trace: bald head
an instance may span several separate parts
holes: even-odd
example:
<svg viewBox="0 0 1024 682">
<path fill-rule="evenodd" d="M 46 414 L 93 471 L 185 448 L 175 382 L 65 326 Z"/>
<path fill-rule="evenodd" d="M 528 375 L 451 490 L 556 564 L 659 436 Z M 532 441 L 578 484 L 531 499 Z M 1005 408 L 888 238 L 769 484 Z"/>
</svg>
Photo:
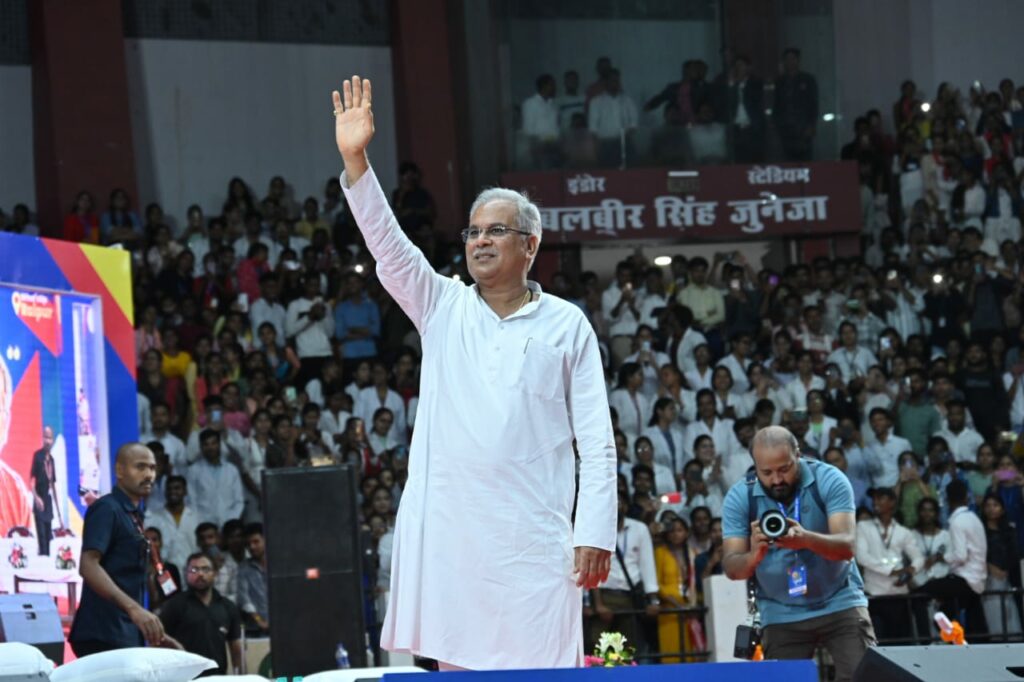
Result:
<svg viewBox="0 0 1024 682">
<path fill-rule="evenodd" d="M 779 448 L 788 448 L 795 457 L 799 451 L 799 444 L 795 436 L 787 429 L 781 426 L 772 425 L 763 428 L 758 431 L 753 438 L 751 444 L 751 449 L 752 455 L 757 448 L 768 450 L 773 450 Z"/>
<path fill-rule="evenodd" d="M 146 497 L 151 493 L 156 474 L 156 461 L 153 452 L 142 443 L 133 442 L 122 445 L 117 451 L 115 468 L 118 487 L 135 502 Z"/>
<path fill-rule="evenodd" d="M 776 500 L 787 503 L 791 500 L 798 486 L 800 473 L 799 462 L 799 443 L 794 435 L 788 430 L 780 426 L 769 426 L 757 431 L 751 442 L 751 453 L 753 457 L 758 478 L 767 495 Z"/>
<path fill-rule="evenodd" d="M 130 442 L 124 444 L 117 450 L 116 457 L 116 465 L 129 464 L 134 458 L 147 456 L 154 457 L 152 451 L 144 444 L 140 442 Z"/>
</svg>

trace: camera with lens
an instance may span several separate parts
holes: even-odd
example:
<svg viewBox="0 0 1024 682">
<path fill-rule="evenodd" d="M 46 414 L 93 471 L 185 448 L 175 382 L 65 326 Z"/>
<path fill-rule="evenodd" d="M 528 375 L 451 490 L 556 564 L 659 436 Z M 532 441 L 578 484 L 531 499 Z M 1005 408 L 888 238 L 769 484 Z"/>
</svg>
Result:
<svg viewBox="0 0 1024 682">
<path fill-rule="evenodd" d="M 766 510 L 759 519 L 759 526 L 762 533 L 768 538 L 769 542 L 773 542 L 784 536 L 789 529 L 790 525 L 785 515 L 777 510 Z"/>
</svg>

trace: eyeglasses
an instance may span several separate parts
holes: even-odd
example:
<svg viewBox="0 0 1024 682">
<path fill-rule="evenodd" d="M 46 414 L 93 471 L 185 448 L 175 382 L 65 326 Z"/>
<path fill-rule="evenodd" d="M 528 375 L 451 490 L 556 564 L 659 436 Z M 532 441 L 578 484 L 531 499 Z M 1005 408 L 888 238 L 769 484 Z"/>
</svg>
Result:
<svg viewBox="0 0 1024 682">
<path fill-rule="evenodd" d="M 493 239 L 501 239 L 507 236 L 511 233 L 516 233 L 529 236 L 530 232 L 519 230 L 500 224 L 495 224 L 483 229 L 475 227 L 470 227 L 461 231 L 462 240 L 466 243 L 476 240 L 482 236 L 487 236 Z"/>
<path fill-rule="evenodd" d="M 187 569 L 190 574 L 211 574 L 215 571 L 212 567 L 202 566 L 198 567 L 194 566 Z"/>
</svg>

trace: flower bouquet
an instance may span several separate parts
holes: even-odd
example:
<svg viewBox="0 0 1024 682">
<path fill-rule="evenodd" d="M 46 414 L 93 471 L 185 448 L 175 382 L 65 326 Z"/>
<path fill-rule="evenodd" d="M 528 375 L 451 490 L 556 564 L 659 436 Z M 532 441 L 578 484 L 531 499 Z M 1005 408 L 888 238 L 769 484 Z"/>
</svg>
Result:
<svg viewBox="0 0 1024 682">
<path fill-rule="evenodd" d="M 595 646 L 593 655 L 585 656 L 584 667 L 605 667 L 636 666 L 637 664 L 634 659 L 635 648 L 631 646 L 626 646 L 627 639 L 620 633 L 612 633 L 606 632 L 601 634 L 599 641 Z"/>
<path fill-rule="evenodd" d="M 27 556 L 23 547 L 19 544 L 15 543 L 12 547 L 11 552 L 7 560 L 11 567 L 15 569 L 21 569 L 26 567 L 27 561 Z"/>
<path fill-rule="evenodd" d="M 59 548 L 55 561 L 56 568 L 60 570 L 70 570 L 76 568 L 76 564 L 71 547 L 66 545 Z"/>
</svg>

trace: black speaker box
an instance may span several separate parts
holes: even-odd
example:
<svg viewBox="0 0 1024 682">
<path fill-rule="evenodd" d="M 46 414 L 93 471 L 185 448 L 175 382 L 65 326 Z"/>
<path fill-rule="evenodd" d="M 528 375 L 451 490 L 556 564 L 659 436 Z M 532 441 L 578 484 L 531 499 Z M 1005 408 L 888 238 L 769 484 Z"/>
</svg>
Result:
<svg viewBox="0 0 1024 682">
<path fill-rule="evenodd" d="M 19 593 L 21 594 L 0 595 L 0 642 L 18 642 L 32 645 L 41 650 L 45 656 L 59 665 L 64 661 L 64 639 L 60 618 L 54 600 L 49 594 L 39 593 Z"/>
<path fill-rule="evenodd" d="M 264 523 L 268 567 L 271 655 L 274 676 L 302 676 L 336 667 L 335 652 L 339 642 L 346 647 L 352 667 L 365 667 L 373 664 L 367 661 L 362 559 L 357 509 L 357 473 L 353 466 L 264 469 L 262 481 Z"/>
<path fill-rule="evenodd" d="M 1024 677 L 1024 644 L 992 644 L 959 646 L 945 645 L 930 646 L 876 647 L 868 650 L 854 674 L 852 682 L 1020 682 Z"/>
</svg>

